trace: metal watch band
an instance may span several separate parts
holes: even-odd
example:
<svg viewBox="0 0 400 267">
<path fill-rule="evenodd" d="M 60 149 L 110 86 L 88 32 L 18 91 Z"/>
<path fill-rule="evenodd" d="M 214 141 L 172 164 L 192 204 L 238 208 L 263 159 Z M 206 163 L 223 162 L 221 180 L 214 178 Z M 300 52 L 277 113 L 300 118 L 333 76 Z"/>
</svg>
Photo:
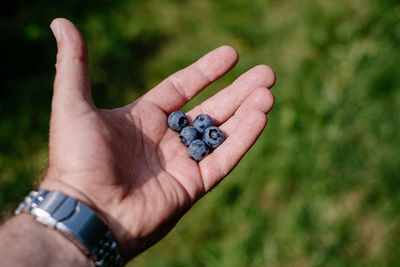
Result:
<svg viewBox="0 0 400 267">
<path fill-rule="evenodd" d="M 47 191 L 41 188 L 40 190 L 31 192 L 17 208 L 15 213 L 27 212 L 31 214 L 36 220 L 49 227 L 59 231 L 74 243 L 87 255 L 95 261 L 96 266 L 123 266 L 123 260 L 120 254 L 119 248 L 107 226 L 97 216 L 92 210 L 82 203 L 71 197 L 65 195 L 57 191 Z"/>
<path fill-rule="evenodd" d="M 32 209 L 37 207 L 38 203 L 43 200 L 43 196 L 47 193 L 47 191 L 43 189 L 39 189 L 38 191 L 31 191 L 28 196 L 26 196 L 23 202 L 21 202 L 15 211 L 16 216 L 17 215 L 24 211 L 30 213 Z"/>
</svg>

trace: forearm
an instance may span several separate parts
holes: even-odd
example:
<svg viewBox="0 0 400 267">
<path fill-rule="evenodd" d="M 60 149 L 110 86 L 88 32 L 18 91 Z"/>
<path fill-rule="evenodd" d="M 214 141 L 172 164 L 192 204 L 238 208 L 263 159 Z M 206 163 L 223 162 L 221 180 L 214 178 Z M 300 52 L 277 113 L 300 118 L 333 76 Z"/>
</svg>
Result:
<svg viewBox="0 0 400 267">
<path fill-rule="evenodd" d="M 0 252 L 1 266 L 34 266 L 94 266 L 93 262 L 87 257 L 70 241 L 55 230 L 47 228 L 36 221 L 28 214 L 21 214 L 10 219 L 0 227 Z"/>
</svg>

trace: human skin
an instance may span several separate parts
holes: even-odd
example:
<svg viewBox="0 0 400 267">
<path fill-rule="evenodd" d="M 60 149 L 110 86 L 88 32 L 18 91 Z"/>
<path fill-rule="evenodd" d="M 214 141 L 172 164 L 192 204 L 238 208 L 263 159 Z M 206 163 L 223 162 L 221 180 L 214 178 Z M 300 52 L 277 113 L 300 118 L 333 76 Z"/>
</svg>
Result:
<svg viewBox="0 0 400 267">
<path fill-rule="evenodd" d="M 92 100 L 89 75 L 87 47 L 81 34 L 71 22 L 65 19 L 55 19 L 50 26 L 57 40 L 58 50 L 50 126 L 49 155 L 49 166 L 41 187 L 50 190 L 58 190 L 79 200 L 92 208 L 109 227 L 121 248 L 125 260 L 129 260 L 159 240 L 172 229 L 182 215 L 186 213 L 194 203 L 222 180 L 234 167 L 255 142 L 267 123 L 266 115 L 273 106 L 274 99 L 270 89 L 275 82 L 275 75 L 271 68 L 265 65 L 258 65 L 243 74 L 230 85 L 186 113 L 191 124 L 198 114 L 204 113 L 210 115 L 223 132 L 227 139 L 208 156 L 198 163 L 188 157 L 186 146 L 179 141 L 179 133 L 167 128 L 167 115 L 179 109 L 208 85 L 223 75 L 235 65 L 238 59 L 237 51 L 228 46 L 222 46 L 210 52 L 188 67 L 170 76 L 140 98 L 125 106 L 109 110 L 96 108 Z"/>
</svg>

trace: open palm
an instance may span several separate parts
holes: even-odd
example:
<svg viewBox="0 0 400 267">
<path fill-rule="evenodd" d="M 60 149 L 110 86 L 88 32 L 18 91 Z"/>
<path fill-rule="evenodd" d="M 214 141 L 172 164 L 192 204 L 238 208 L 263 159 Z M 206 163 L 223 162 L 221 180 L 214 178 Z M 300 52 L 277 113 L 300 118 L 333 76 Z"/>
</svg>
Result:
<svg viewBox="0 0 400 267">
<path fill-rule="evenodd" d="M 226 141 L 198 164 L 189 158 L 186 147 L 180 142 L 177 133 L 167 127 L 167 114 L 179 109 L 209 84 L 227 72 L 236 63 L 238 56 L 233 48 L 225 46 L 212 51 L 190 66 L 174 74 L 134 102 L 123 107 L 111 110 L 99 110 L 93 104 L 90 91 L 90 83 L 86 45 L 81 35 L 72 23 L 64 19 L 56 19 L 51 26 L 56 37 L 59 51 L 57 58 L 57 73 L 55 81 L 50 130 L 50 159 L 48 172 L 42 186 L 50 190 L 59 190 L 80 200 L 95 210 L 109 226 L 121 247 L 127 260 L 163 237 L 189 208 L 231 171 L 241 158 L 254 143 L 266 124 L 266 114 L 272 107 L 274 99 L 269 89 L 275 83 L 274 72 L 268 67 L 263 65 L 257 66 L 240 76 L 235 82 L 187 113 L 190 122 L 200 113 L 208 113 L 226 136 Z"/>
</svg>

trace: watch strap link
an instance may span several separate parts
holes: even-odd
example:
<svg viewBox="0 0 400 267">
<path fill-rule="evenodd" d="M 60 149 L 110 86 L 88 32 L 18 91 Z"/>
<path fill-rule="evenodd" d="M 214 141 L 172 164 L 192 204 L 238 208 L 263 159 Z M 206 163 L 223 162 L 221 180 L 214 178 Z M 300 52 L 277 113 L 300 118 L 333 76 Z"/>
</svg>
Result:
<svg viewBox="0 0 400 267">
<path fill-rule="evenodd" d="M 43 200 L 43 196 L 47 193 L 47 191 L 43 189 L 39 189 L 38 191 L 31 191 L 28 196 L 26 196 L 24 200 L 19 205 L 15 211 L 15 214 L 18 215 L 22 212 L 24 211 L 30 213 L 33 208 L 36 208 L 40 201 L 41 202 Z"/>
</svg>

